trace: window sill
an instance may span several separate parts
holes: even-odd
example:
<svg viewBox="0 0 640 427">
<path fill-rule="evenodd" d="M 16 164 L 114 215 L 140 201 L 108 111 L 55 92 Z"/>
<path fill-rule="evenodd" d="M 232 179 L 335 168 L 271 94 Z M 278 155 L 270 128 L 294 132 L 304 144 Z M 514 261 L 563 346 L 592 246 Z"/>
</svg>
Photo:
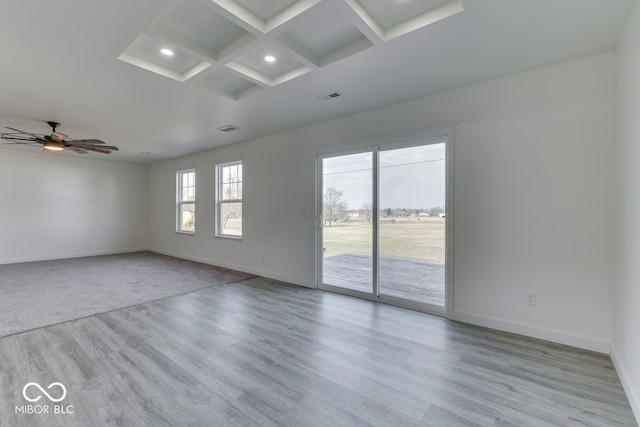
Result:
<svg viewBox="0 0 640 427">
<path fill-rule="evenodd" d="M 244 238 L 242 236 L 230 235 L 221 234 L 217 234 L 213 237 L 218 238 L 233 240 L 240 241 Z"/>
<path fill-rule="evenodd" d="M 195 235 L 195 232 L 186 231 L 182 231 L 178 230 L 177 229 L 176 234 L 191 235 Z"/>
</svg>

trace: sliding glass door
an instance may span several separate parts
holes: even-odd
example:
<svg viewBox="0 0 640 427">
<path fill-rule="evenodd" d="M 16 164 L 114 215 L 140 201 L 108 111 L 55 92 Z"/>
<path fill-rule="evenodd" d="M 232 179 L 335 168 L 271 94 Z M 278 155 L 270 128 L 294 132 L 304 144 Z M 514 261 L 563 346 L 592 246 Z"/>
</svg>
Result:
<svg viewBox="0 0 640 427">
<path fill-rule="evenodd" d="M 446 244 L 445 233 L 445 143 L 379 151 L 379 204 L 382 208 L 378 229 L 379 247 L 379 295 L 386 296 L 443 307 L 445 303 L 445 277 L 444 273 Z"/>
<path fill-rule="evenodd" d="M 322 271 L 322 283 L 335 287 L 371 294 L 373 290 L 373 243 L 372 202 L 373 180 L 372 157 L 369 152 L 323 158 L 322 163 L 323 178 L 322 183 L 322 212 L 321 217 L 323 266 Z"/>
<path fill-rule="evenodd" d="M 319 266 L 318 284 L 320 288 L 437 313 L 444 314 L 446 305 L 447 227 L 447 138 L 442 137 L 401 146 L 383 146 L 355 153 L 322 156 L 319 160 L 318 206 Z"/>
</svg>

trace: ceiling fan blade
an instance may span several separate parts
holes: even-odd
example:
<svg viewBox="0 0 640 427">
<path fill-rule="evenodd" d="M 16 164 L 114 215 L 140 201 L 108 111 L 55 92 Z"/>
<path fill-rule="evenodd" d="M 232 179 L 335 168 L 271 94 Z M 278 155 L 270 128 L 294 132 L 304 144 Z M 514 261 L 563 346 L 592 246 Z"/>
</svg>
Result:
<svg viewBox="0 0 640 427">
<path fill-rule="evenodd" d="M 74 143 L 94 144 L 104 144 L 106 143 L 102 141 L 97 139 L 87 139 L 75 140 L 76 139 L 68 141 Z"/>
<path fill-rule="evenodd" d="M 89 152 L 87 151 L 79 148 L 73 147 L 69 147 L 69 149 L 79 154 L 86 154 Z"/>
<path fill-rule="evenodd" d="M 117 151 L 119 150 L 119 148 L 115 146 L 99 145 L 86 144 L 82 143 L 78 143 L 77 141 L 73 141 L 71 142 L 67 141 L 68 145 L 70 142 L 70 145 L 76 147 L 84 149 L 97 148 L 106 150 Z"/>
<path fill-rule="evenodd" d="M 90 151 L 107 154 L 110 154 L 111 152 L 110 150 L 104 149 L 88 145 L 90 146 L 82 146 L 78 149 Z M 72 146 L 69 148 L 77 148 L 79 147 Z"/>
<path fill-rule="evenodd" d="M 24 145 L 28 146 L 41 147 L 41 145 L 36 142 L 32 141 L 24 142 L 18 142 L 14 141 L 12 142 L 4 142 L 3 145 Z"/>
<path fill-rule="evenodd" d="M 16 143 L 22 143 L 26 144 L 31 143 L 42 143 L 41 139 L 25 135 L 8 134 L 2 133 L 4 134 L 0 134 L 0 137 L 3 139 L 15 142 Z"/>
<path fill-rule="evenodd" d="M 45 136 L 28 132 L 22 131 L 18 129 L 10 127 L 6 127 L 6 128 L 16 132 L 31 136 L 38 139 L 41 139 Z"/>
</svg>

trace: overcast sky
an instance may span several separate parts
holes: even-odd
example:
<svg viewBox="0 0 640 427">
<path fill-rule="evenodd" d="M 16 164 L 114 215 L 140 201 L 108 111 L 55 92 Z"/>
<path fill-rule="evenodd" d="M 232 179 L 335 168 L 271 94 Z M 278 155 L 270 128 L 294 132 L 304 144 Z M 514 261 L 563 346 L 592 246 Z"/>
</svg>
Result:
<svg viewBox="0 0 640 427">
<path fill-rule="evenodd" d="M 411 209 L 430 208 L 438 206 L 444 207 L 445 201 L 445 143 L 384 151 L 380 151 L 380 209 L 399 208 Z M 349 205 L 349 209 L 360 209 L 364 203 L 371 203 L 372 183 L 372 154 L 369 152 L 323 159 L 323 168 L 324 189 L 332 187 L 345 192 L 343 198 Z"/>
</svg>

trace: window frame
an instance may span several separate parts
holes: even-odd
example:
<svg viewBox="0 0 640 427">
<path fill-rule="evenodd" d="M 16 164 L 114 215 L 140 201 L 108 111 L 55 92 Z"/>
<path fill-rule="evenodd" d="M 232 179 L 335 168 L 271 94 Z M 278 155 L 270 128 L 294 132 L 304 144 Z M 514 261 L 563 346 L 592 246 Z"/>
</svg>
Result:
<svg viewBox="0 0 640 427">
<path fill-rule="evenodd" d="M 223 204 L 236 203 L 240 203 L 241 207 L 240 208 L 241 212 L 240 219 L 242 225 L 242 221 L 244 206 L 243 200 L 244 186 L 244 167 L 242 159 L 235 159 L 237 160 L 226 161 L 215 164 L 215 177 L 216 181 L 215 190 L 215 213 L 216 217 L 215 224 L 215 237 L 239 240 L 243 240 L 244 231 L 242 227 L 240 235 L 224 233 L 224 228 L 222 210 Z M 240 177 L 235 183 L 239 183 L 241 185 L 240 198 L 223 198 L 223 185 L 229 183 L 224 181 L 223 176 L 225 168 L 238 166 L 239 164 L 241 168 Z"/>
<path fill-rule="evenodd" d="M 182 216 L 182 205 L 193 205 L 194 218 L 195 217 L 196 203 L 196 191 L 197 187 L 196 180 L 196 173 L 195 168 L 189 168 L 176 171 L 176 233 L 193 235 L 195 232 L 195 219 L 193 222 L 193 230 L 183 229 L 182 227 L 183 223 Z M 193 187 L 193 200 L 183 200 L 183 189 Z M 186 186 L 184 182 L 185 175 L 193 173 L 193 186 Z"/>
</svg>

